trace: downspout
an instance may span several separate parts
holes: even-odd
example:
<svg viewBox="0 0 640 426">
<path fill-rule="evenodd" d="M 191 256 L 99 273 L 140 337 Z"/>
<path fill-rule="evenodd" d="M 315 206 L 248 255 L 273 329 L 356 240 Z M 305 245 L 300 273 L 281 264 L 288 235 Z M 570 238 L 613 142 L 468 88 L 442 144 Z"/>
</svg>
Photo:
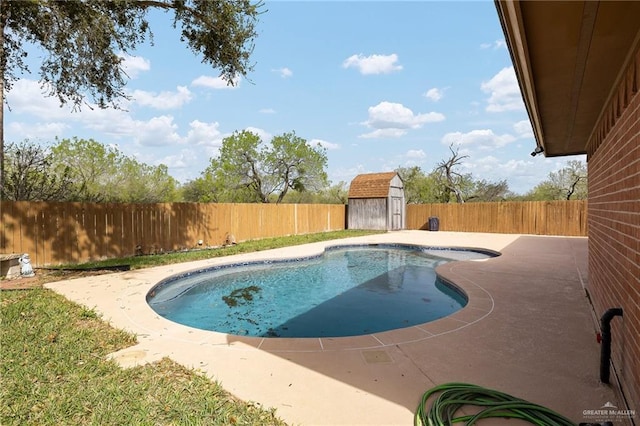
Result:
<svg viewBox="0 0 640 426">
<path fill-rule="evenodd" d="M 601 383 L 609 384 L 610 372 L 611 346 L 611 330 L 610 321 L 616 316 L 623 316 L 623 312 L 622 308 L 610 308 L 601 316 L 601 343 L 600 376 Z"/>
</svg>

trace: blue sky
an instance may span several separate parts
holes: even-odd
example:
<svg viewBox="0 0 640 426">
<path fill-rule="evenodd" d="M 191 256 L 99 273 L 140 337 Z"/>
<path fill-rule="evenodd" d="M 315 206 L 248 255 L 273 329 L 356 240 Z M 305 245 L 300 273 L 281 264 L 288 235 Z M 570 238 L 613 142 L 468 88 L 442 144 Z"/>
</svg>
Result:
<svg viewBox="0 0 640 426">
<path fill-rule="evenodd" d="M 253 130 L 266 142 L 273 136 L 294 130 L 297 135 L 327 148 L 329 178 L 334 183 L 351 181 L 357 174 L 388 171 L 402 167 L 420 166 L 427 173 L 450 154 L 450 144 L 467 156 L 460 171 L 491 181 L 507 179 L 511 190 L 522 194 L 547 178 L 549 172 L 563 168 L 568 160 L 585 160 L 584 156 L 561 158 L 530 157 L 535 144 L 493 1 L 459 2 L 333 1 L 311 2 L 268 1 L 260 18 L 253 56 L 254 70 L 232 87 L 220 80 L 218 71 L 204 65 L 179 39 L 179 32 L 171 27 L 169 15 L 153 13 L 150 20 L 155 45 L 143 45 L 123 62 L 130 77 L 126 88 L 132 99 L 124 104 L 126 111 L 83 108 L 80 112 L 72 112 L 70 107 L 60 107 L 57 99 L 43 97 L 36 72 L 18 81 L 8 96 L 9 110 L 5 107 L 5 142 L 17 142 L 27 138 L 47 145 L 57 138 L 89 138 L 118 147 L 122 152 L 148 164 L 167 164 L 170 174 L 182 182 L 198 177 L 217 153 L 223 138 L 238 130 Z M 31 71 L 37 71 L 38 51 L 32 51 Z"/>
</svg>

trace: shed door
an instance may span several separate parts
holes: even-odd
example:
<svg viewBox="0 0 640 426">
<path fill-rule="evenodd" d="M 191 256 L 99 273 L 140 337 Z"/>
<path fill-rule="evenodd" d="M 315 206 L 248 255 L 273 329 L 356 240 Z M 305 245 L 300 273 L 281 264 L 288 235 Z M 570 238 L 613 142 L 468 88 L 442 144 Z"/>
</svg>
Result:
<svg viewBox="0 0 640 426">
<path fill-rule="evenodd" d="M 392 230 L 401 230 L 403 221 L 402 220 L 402 197 L 391 197 L 392 204 L 391 202 L 392 208 Z"/>
</svg>

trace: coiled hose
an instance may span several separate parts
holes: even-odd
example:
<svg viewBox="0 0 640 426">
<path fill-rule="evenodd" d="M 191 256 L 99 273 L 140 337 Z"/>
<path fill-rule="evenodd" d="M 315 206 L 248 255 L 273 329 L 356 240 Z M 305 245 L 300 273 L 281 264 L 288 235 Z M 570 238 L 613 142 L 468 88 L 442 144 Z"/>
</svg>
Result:
<svg viewBox="0 0 640 426">
<path fill-rule="evenodd" d="M 457 423 L 464 423 L 468 425 L 475 425 L 478 420 L 489 418 L 513 418 L 520 419 L 539 426 L 576 426 L 576 423 L 545 407 L 520 399 L 499 391 L 481 387 L 476 385 L 463 383 L 448 383 L 434 387 L 423 394 L 422 399 L 414 417 L 414 426 L 447 426 Z M 456 412 L 464 406 L 471 406 L 480 407 L 479 411 L 474 414 L 456 416 Z M 433 397 L 435 398 L 427 410 L 428 400 Z"/>
</svg>

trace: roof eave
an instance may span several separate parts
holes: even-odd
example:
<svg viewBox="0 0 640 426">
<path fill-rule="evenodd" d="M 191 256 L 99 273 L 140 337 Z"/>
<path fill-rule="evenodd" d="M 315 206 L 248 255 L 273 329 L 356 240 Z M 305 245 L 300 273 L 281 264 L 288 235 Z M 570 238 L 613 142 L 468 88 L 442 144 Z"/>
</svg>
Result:
<svg viewBox="0 0 640 426">
<path fill-rule="evenodd" d="M 536 96 L 535 84 L 529 64 L 530 62 L 526 39 L 522 31 L 523 27 L 522 20 L 522 16 L 519 1 L 508 1 L 494 0 L 507 45 L 518 81 L 521 89 L 521 93 L 533 130 L 535 139 L 539 147 L 545 148 L 544 138 Z"/>
</svg>

